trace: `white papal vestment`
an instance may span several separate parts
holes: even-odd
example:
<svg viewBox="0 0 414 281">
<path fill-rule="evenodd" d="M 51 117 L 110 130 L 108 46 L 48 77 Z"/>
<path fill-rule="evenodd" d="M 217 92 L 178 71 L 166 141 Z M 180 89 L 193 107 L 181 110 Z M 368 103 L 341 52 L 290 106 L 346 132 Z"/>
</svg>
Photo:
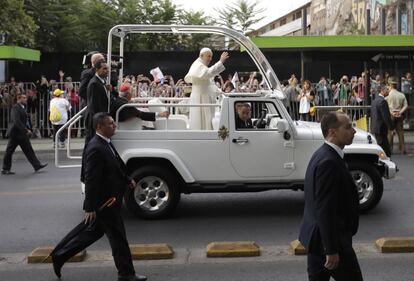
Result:
<svg viewBox="0 0 414 281">
<path fill-rule="evenodd" d="M 208 68 L 199 57 L 198 59 L 193 62 L 188 73 L 184 79 L 186 83 L 192 83 L 192 90 L 190 98 L 190 104 L 203 104 L 216 103 L 216 97 L 223 92 L 215 85 L 213 78 L 222 72 L 225 68 L 222 62 L 220 61 Z M 211 107 L 190 107 L 189 116 L 189 126 L 191 130 L 212 130 L 212 119 L 214 116 L 215 109 Z"/>
</svg>

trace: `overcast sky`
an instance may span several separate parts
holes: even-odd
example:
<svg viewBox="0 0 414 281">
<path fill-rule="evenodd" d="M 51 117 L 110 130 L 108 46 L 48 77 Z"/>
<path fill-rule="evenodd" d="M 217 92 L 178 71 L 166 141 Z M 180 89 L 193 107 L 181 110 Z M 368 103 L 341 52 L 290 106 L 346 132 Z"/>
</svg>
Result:
<svg viewBox="0 0 414 281">
<path fill-rule="evenodd" d="M 257 0 L 260 8 L 264 8 L 263 16 L 266 16 L 261 22 L 254 26 L 256 28 L 260 27 L 274 20 L 303 5 L 310 0 Z M 205 13 L 217 18 L 217 14 L 214 10 L 214 8 L 224 8 L 228 4 L 232 4 L 238 0 L 172 0 L 173 4 L 180 5 L 183 9 L 188 10 L 198 11 L 203 10 Z M 249 0 L 250 3 L 252 3 L 256 0 Z"/>
</svg>

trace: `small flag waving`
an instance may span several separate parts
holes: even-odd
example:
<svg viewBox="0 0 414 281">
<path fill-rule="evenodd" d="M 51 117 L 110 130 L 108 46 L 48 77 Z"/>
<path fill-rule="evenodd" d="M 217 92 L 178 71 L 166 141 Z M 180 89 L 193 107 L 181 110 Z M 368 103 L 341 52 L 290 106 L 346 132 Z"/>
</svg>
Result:
<svg viewBox="0 0 414 281">
<path fill-rule="evenodd" d="M 365 116 L 361 117 L 360 119 L 356 120 L 356 127 L 365 131 L 368 131 L 367 117 Z"/>
<path fill-rule="evenodd" d="M 164 78 L 164 76 L 160 68 L 158 67 L 155 68 L 151 70 L 150 69 L 150 73 L 153 77 L 155 82 L 161 82 Z"/>
<path fill-rule="evenodd" d="M 231 81 L 234 87 L 236 87 L 236 82 L 239 82 L 239 77 L 237 71 L 236 71 L 233 76 Z"/>
</svg>

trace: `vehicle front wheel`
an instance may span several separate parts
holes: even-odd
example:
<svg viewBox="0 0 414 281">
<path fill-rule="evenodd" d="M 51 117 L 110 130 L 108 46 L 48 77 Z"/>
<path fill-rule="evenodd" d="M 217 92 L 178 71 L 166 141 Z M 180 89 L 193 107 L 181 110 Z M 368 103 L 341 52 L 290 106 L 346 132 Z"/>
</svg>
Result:
<svg viewBox="0 0 414 281">
<path fill-rule="evenodd" d="M 165 167 L 159 166 L 149 166 L 139 168 L 132 173 L 131 175 L 137 184 L 134 189 L 128 189 L 124 197 L 127 206 L 129 210 L 140 218 L 149 219 L 157 219 L 164 218 L 172 214 L 180 199 L 179 181 L 177 180 L 177 176 Z"/>
<path fill-rule="evenodd" d="M 358 191 L 360 204 L 359 207 L 361 212 L 366 212 L 374 208 L 379 202 L 382 197 L 383 191 L 383 182 L 381 176 L 379 172 L 372 164 L 366 163 L 349 163 L 349 169 Z"/>
</svg>

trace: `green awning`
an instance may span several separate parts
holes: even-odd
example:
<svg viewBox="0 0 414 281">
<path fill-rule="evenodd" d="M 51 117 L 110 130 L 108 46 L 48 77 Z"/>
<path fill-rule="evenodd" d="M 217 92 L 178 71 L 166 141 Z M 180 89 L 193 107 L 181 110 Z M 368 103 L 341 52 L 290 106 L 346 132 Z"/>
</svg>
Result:
<svg viewBox="0 0 414 281">
<path fill-rule="evenodd" d="M 256 37 L 252 38 L 252 40 L 259 48 L 270 49 L 313 49 L 336 48 L 369 48 L 373 49 L 384 48 L 405 49 L 410 48 L 414 48 L 414 36 L 410 35 L 350 35 L 348 36 L 300 36 Z"/>
<path fill-rule="evenodd" d="M 19 60 L 34 61 L 39 62 L 40 60 L 40 51 L 32 49 L 15 46 L 0 46 L 0 60 Z"/>
</svg>

